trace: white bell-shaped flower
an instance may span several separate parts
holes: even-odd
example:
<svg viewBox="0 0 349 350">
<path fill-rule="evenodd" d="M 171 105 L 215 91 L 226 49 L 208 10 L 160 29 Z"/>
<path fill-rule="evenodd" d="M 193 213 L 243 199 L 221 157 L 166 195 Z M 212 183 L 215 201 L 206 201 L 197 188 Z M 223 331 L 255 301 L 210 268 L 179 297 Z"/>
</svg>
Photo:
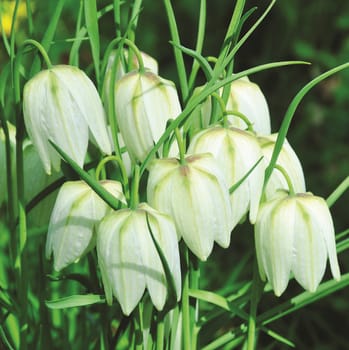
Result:
<svg viewBox="0 0 349 350">
<path fill-rule="evenodd" d="M 132 159 L 138 161 L 143 161 L 165 130 L 167 121 L 175 118 L 181 113 L 181 109 L 177 92 L 173 83 L 160 77 L 149 71 L 142 72 L 134 71 L 125 75 L 116 83 L 115 90 L 115 108 L 118 125 L 127 149 Z"/>
<path fill-rule="evenodd" d="M 257 163 L 263 156 L 261 149 L 255 136 L 249 132 L 235 128 L 224 128 L 219 126 L 203 130 L 194 136 L 188 148 L 188 153 L 193 154 L 207 152 L 211 153 L 217 161 L 222 172 L 223 172 L 225 181 L 230 188 L 243 178 Z M 249 218 L 251 223 L 254 223 L 256 218 L 260 200 L 261 199 L 264 180 L 265 165 L 261 160 L 250 174 L 234 192 L 230 196 L 233 214 L 232 223 L 233 229 L 249 210 Z"/>
<path fill-rule="evenodd" d="M 23 95 L 23 107 L 24 119 L 27 131 L 40 156 L 46 172 L 51 174 L 51 164 L 55 170 L 59 170 L 60 164 L 60 157 L 50 144 L 49 140 L 55 143 L 77 163 L 82 167 L 86 155 L 90 131 L 92 140 L 96 142 L 101 151 L 106 154 L 111 154 L 112 147 L 108 137 L 105 115 L 101 100 L 95 87 L 85 73 L 76 67 L 65 65 L 59 65 L 40 72 L 25 84 Z"/>
<path fill-rule="evenodd" d="M 252 125 L 254 131 L 258 134 L 263 134 L 265 135 L 270 134 L 271 130 L 269 108 L 266 99 L 258 85 L 250 81 L 247 76 L 231 82 L 230 93 L 226 107 L 227 110 L 237 111 L 247 117 Z M 243 129 L 247 128 L 246 123 L 240 118 L 236 116 L 229 116 L 228 119 L 232 126 Z"/>
<path fill-rule="evenodd" d="M 167 295 L 167 285 L 165 272 L 151 235 L 151 233 L 158 244 L 166 260 L 174 281 L 177 295 L 178 302 L 181 292 L 181 279 L 179 253 L 176 230 L 173 222 L 170 217 L 155 210 L 145 203 L 141 203 L 134 209 L 121 209 L 110 214 L 103 219 L 98 228 L 97 241 L 97 247 L 98 259 L 102 276 L 107 303 L 111 305 L 113 294 L 120 304 L 124 314 L 129 315 L 140 301 L 146 288 L 154 305 L 158 310 L 162 310 L 165 304 Z"/>
<path fill-rule="evenodd" d="M 305 181 L 302 166 L 295 152 L 287 140 L 286 138 L 280 152 L 276 163 L 283 168 L 283 169 L 287 174 L 291 182 L 294 193 L 302 193 L 306 192 Z M 266 201 L 271 200 L 278 191 L 283 190 L 290 191 L 289 186 L 283 174 L 275 167 L 274 169 L 264 191 Z M 277 133 L 265 136 L 258 136 L 258 140 L 263 152 L 265 164 L 268 165 L 271 159 L 278 134 Z"/>
<path fill-rule="evenodd" d="M 177 158 L 171 158 L 155 160 L 150 164 L 147 191 L 147 197 L 150 204 L 155 208 L 170 215 L 176 224 L 177 232 L 192 252 L 201 260 L 206 260 L 213 248 L 214 241 L 225 248 L 229 246 L 232 227 L 232 215 L 228 189 L 218 165 L 210 153 L 187 156 L 183 165 Z"/>
<path fill-rule="evenodd" d="M 99 197 L 84 181 L 71 181 L 64 183 L 58 194 L 50 220 L 46 245 L 46 257 L 49 259 L 53 252 L 54 262 L 54 270 L 59 271 L 70 264 L 78 260 L 95 245 L 95 227 L 99 222 L 111 209 L 106 202 Z M 121 184 L 116 181 L 106 180 L 99 183 L 119 200 L 125 203 L 124 194 L 123 196 Z"/>
<path fill-rule="evenodd" d="M 261 278 L 269 281 L 276 295 L 280 296 L 285 290 L 292 274 L 303 288 L 311 292 L 316 290 L 325 272 L 327 257 L 329 259 L 332 275 L 336 280 L 340 280 L 340 272 L 336 253 L 335 234 L 331 214 L 324 199 L 308 193 L 278 197 L 261 205 L 255 227 L 255 236 L 257 259 Z"/>
</svg>

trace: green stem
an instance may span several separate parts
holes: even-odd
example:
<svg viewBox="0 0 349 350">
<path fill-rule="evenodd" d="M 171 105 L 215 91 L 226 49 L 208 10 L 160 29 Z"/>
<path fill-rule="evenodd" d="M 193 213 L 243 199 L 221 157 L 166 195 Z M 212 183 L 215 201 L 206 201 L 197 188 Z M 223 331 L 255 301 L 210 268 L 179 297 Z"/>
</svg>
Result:
<svg viewBox="0 0 349 350">
<path fill-rule="evenodd" d="M 281 165 L 277 164 L 274 167 L 274 169 L 276 169 L 280 171 L 285 179 L 287 183 L 289 189 L 289 193 L 290 195 L 294 195 L 295 193 L 293 185 L 290 177 L 286 171 Z"/>
<path fill-rule="evenodd" d="M 178 73 L 180 88 L 182 93 L 182 97 L 185 102 L 188 96 L 189 91 L 188 87 L 187 76 L 184 62 L 183 55 L 181 50 L 175 47 L 174 50 L 174 54 Z M 177 24 L 172 6 L 171 0 L 164 0 L 164 3 L 168 19 L 171 35 L 172 41 L 177 45 L 181 45 L 178 31 Z"/>
<path fill-rule="evenodd" d="M 183 333 L 182 348 L 185 349 L 191 349 L 191 321 L 190 314 L 189 291 L 189 275 L 190 277 L 189 268 L 189 255 L 188 248 L 185 247 L 185 253 L 186 267 L 183 278 L 182 301 L 181 299 L 182 315 L 182 324 L 183 330 L 182 335 Z"/>
<path fill-rule="evenodd" d="M 138 164 L 135 164 L 134 171 L 134 173 L 131 190 L 130 207 L 131 209 L 135 209 L 139 203 L 139 190 L 140 172 L 140 168 Z"/>
<path fill-rule="evenodd" d="M 343 194 L 349 187 L 349 176 L 347 176 L 341 183 L 331 194 L 326 200 L 327 203 L 330 208 Z"/>
<path fill-rule="evenodd" d="M 198 29 L 197 36 L 197 40 L 195 50 L 197 53 L 201 54 L 205 35 L 206 19 L 206 0 L 201 0 L 200 3 L 200 11 Z M 190 92 L 193 90 L 196 77 L 198 70 L 200 66 L 198 62 L 194 59 L 192 66 L 191 73 L 189 77 L 188 88 Z"/>
<path fill-rule="evenodd" d="M 164 333 L 165 328 L 164 321 L 164 313 L 162 312 L 158 312 L 157 315 L 157 323 L 156 342 L 156 350 L 163 350 L 164 348 L 164 337 L 165 331 Z"/>
<path fill-rule="evenodd" d="M 178 128 L 176 128 L 175 131 L 176 139 L 178 144 L 180 160 L 181 165 L 185 165 L 186 164 L 185 157 L 185 148 L 184 141 L 182 137 Z"/>
<path fill-rule="evenodd" d="M 190 319 L 192 320 L 191 331 L 191 349 L 197 349 L 197 344 L 198 328 L 196 323 L 199 316 L 199 303 L 198 299 L 194 299 L 191 303 L 190 314 Z M 190 271 L 189 269 L 190 277 L 190 289 L 198 290 L 199 288 L 200 271 L 199 262 L 198 258 L 192 254 L 190 254 Z"/>
<path fill-rule="evenodd" d="M 142 302 L 140 302 L 137 307 L 135 311 L 134 323 L 135 337 L 135 349 L 138 350 L 143 350 L 143 319 L 142 321 L 143 313 L 143 306 Z"/>
<path fill-rule="evenodd" d="M 227 30 L 221 51 L 214 68 L 213 81 L 217 80 L 221 73 L 222 65 L 223 62 L 226 57 L 230 47 L 233 38 L 235 33 L 239 26 L 240 18 L 241 18 L 245 3 L 245 0 L 237 0 L 231 20 Z"/>
<path fill-rule="evenodd" d="M 114 17 L 115 31 L 116 37 L 120 37 L 121 35 L 121 7 L 120 0 L 114 0 L 113 4 L 114 12 Z"/>
<path fill-rule="evenodd" d="M 258 269 L 257 261 L 255 259 L 253 270 L 253 277 L 250 302 L 250 310 L 248 322 L 247 350 L 254 350 L 256 347 L 256 331 L 257 313 L 257 309 L 258 305 L 263 289 L 263 283 L 260 279 Z"/>
<path fill-rule="evenodd" d="M 247 130 L 253 132 L 254 132 L 253 125 L 250 121 L 245 115 L 238 111 L 234 110 L 227 110 L 225 114 L 227 115 L 225 116 L 232 115 L 233 115 L 239 118 L 245 122 L 247 126 Z"/>
<path fill-rule="evenodd" d="M 36 48 L 40 53 L 45 62 L 48 69 L 52 68 L 52 64 L 50 59 L 44 47 L 37 41 L 32 39 L 28 39 L 23 42 L 22 46 L 32 46 Z"/>
<path fill-rule="evenodd" d="M 27 316 L 28 292 L 27 268 L 26 253 L 27 231 L 24 192 L 24 178 L 23 155 L 24 122 L 19 111 L 16 120 L 17 129 L 16 138 L 16 160 L 17 182 L 17 197 L 18 209 L 18 240 L 17 253 L 15 265 L 15 269 L 18 271 L 19 283 L 18 287 L 20 307 L 20 315 L 19 319 L 21 332 L 20 333 L 20 349 L 23 350 L 27 349 L 28 314 Z"/>
<path fill-rule="evenodd" d="M 98 182 L 100 178 L 100 174 L 102 170 L 105 166 L 105 164 L 111 161 L 116 161 L 120 169 L 123 187 L 124 193 L 127 201 L 129 201 L 130 197 L 129 188 L 129 182 L 125 166 L 121 158 L 117 155 L 113 155 L 105 157 L 101 160 L 97 166 L 95 176 Z"/>
</svg>

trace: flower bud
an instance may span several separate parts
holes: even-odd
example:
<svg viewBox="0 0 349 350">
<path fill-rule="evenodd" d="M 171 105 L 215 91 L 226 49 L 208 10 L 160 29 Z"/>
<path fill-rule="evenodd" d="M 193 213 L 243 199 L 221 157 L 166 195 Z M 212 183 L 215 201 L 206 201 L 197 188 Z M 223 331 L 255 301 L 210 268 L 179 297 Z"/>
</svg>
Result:
<svg viewBox="0 0 349 350">
<path fill-rule="evenodd" d="M 281 150 L 277 159 L 277 164 L 281 166 L 287 174 L 291 182 L 294 193 L 302 193 L 306 192 L 304 175 L 301 164 L 295 152 L 286 139 L 285 140 Z M 289 191 L 290 190 L 287 182 L 283 174 L 279 170 L 275 168 L 272 173 L 269 179 L 264 193 L 267 201 L 273 198 L 273 197 L 278 191 L 283 190 Z M 266 136 L 259 136 L 258 140 L 263 152 L 265 165 L 269 165 L 278 135 L 276 134 L 277 133 Z"/>
<path fill-rule="evenodd" d="M 60 157 L 50 144 L 49 140 L 55 143 L 77 163 L 82 167 L 86 155 L 90 130 L 93 138 L 103 153 L 111 154 L 112 148 L 108 137 L 104 111 L 98 92 L 92 82 L 83 71 L 73 66 L 59 65 L 40 72 L 26 83 L 23 94 L 23 107 L 24 119 L 28 134 L 36 148 L 44 165 L 45 171 L 50 174 L 52 165 L 55 170 L 59 170 L 60 164 Z"/>
<path fill-rule="evenodd" d="M 192 140 L 188 149 L 188 153 L 193 154 L 207 152 L 211 153 L 217 161 L 222 172 L 223 172 L 225 181 L 230 188 L 245 176 L 262 157 L 262 152 L 255 136 L 249 132 L 234 128 L 213 127 L 197 133 Z M 250 212 L 249 217 L 252 224 L 256 218 L 263 187 L 265 166 L 261 160 L 258 164 L 241 185 L 230 195 L 233 215 L 232 224 L 233 229 L 249 210 Z"/>
<path fill-rule="evenodd" d="M 280 296 L 287 287 L 290 276 L 293 274 L 298 283 L 305 289 L 311 292 L 316 290 L 325 272 L 327 257 L 329 258 L 332 275 L 336 280 L 340 280 L 340 272 L 337 259 L 334 228 L 330 212 L 324 199 L 308 193 L 279 197 L 262 204 L 256 221 L 255 230 L 256 251 L 260 274 L 263 280 L 268 279 L 276 295 Z"/>
<path fill-rule="evenodd" d="M 238 111 L 248 118 L 253 127 L 253 130 L 258 134 L 270 134 L 271 131 L 269 109 L 266 100 L 261 90 L 258 85 L 250 81 L 247 76 L 231 82 L 230 93 L 226 108 L 228 110 Z M 242 129 L 246 129 L 247 125 L 241 118 L 234 116 L 229 116 L 228 119 L 232 126 Z"/>
<path fill-rule="evenodd" d="M 224 248 L 229 247 L 232 217 L 228 188 L 217 164 L 211 154 L 197 154 L 185 157 L 185 164 L 181 164 L 179 160 L 172 158 L 155 160 L 150 164 L 147 191 L 147 197 L 150 204 L 155 208 L 170 215 L 176 224 L 177 232 L 184 240 L 189 249 L 201 260 L 206 260 L 212 250 L 215 241 Z"/>
<path fill-rule="evenodd" d="M 173 83 L 160 77 L 149 71 L 143 72 L 134 71 L 127 74 L 116 83 L 115 90 L 115 106 L 118 125 L 128 151 L 132 159 L 138 161 L 143 161 L 146 157 L 165 130 L 167 121 L 175 118 L 181 113 L 181 109 L 176 89 Z"/>
<path fill-rule="evenodd" d="M 155 210 L 145 203 L 140 203 L 136 209 L 121 209 L 110 214 L 103 219 L 98 228 L 97 241 L 97 250 L 107 303 L 111 304 L 113 295 L 117 298 L 125 315 L 129 315 L 136 306 L 142 297 L 146 288 L 155 307 L 159 310 L 163 309 L 167 295 L 166 275 L 151 235 L 151 233 L 161 249 L 173 277 L 177 294 L 177 301 L 179 300 L 181 291 L 181 283 L 180 264 L 177 237 L 174 224 L 168 216 Z"/>
<path fill-rule="evenodd" d="M 48 229 L 48 235 L 46 245 L 46 257 L 50 258 L 52 252 L 54 257 L 54 270 L 59 271 L 70 264 L 78 260 L 87 252 L 94 247 L 95 241 L 95 226 L 111 209 L 84 181 L 71 181 L 65 183 L 59 191 L 51 217 Z M 100 183 L 104 188 L 116 197 L 120 201 L 125 202 L 120 182 L 107 180 Z"/>
</svg>

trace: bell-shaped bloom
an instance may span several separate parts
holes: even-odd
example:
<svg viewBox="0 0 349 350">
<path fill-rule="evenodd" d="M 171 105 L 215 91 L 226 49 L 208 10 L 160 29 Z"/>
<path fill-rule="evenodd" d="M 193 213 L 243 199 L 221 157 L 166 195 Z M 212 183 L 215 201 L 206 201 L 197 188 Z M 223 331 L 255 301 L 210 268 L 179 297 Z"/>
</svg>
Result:
<svg viewBox="0 0 349 350">
<path fill-rule="evenodd" d="M 95 246 L 95 227 L 99 222 L 111 209 L 106 202 L 99 197 L 84 181 L 71 181 L 64 183 L 58 194 L 50 220 L 46 245 L 46 257 L 49 259 L 53 252 L 54 262 L 54 270 L 59 271 L 70 264 L 77 261 L 87 252 Z M 106 180 L 99 183 L 118 200 L 125 202 L 121 184 L 116 181 Z"/>
<path fill-rule="evenodd" d="M 88 147 L 89 131 L 92 136 L 92 141 L 96 142 L 101 151 L 106 154 L 111 154 L 112 147 L 108 137 L 105 115 L 101 100 L 95 87 L 92 82 L 83 71 L 75 67 L 66 65 L 59 65 L 40 72 L 26 83 L 23 94 L 23 107 L 24 119 L 27 131 L 38 152 L 47 173 L 51 174 L 51 166 L 58 171 L 60 166 L 60 158 L 58 154 L 50 144 L 49 140 L 56 144 L 82 167 Z"/>
<path fill-rule="evenodd" d="M 167 285 L 165 272 L 153 239 L 155 239 L 163 254 L 173 278 L 177 295 L 177 301 L 179 300 L 181 291 L 181 279 L 179 253 L 176 230 L 170 217 L 155 210 L 145 203 L 140 203 L 136 209 L 121 209 L 110 214 L 103 219 L 98 228 L 97 239 L 97 253 L 107 302 L 111 305 L 113 294 L 120 304 L 124 314 L 129 315 L 140 301 L 146 288 L 154 305 L 157 310 L 162 310 L 165 304 L 167 295 Z"/>
<path fill-rule="evenodd" d="M 236 111 L 243 114 L 252 123 L 253 129 L 257 134 L 263 134 L 265 135 L 270 134 L 271 130 L 269 109 L 265 98 L 261 90 L 258 85 L 250 81 L 247 76 L 231 82 L 230 93 L 226 107 L 227 110 Z M 241 118 L 232 115 L 228 118 L 231 125 L 245 130 L 247 127 L 246 123 Z"/>
<path fill-rule="evenodd" d="M 255 237 L 257 257 L 261 278 L 269 281 L 276 295 L 280 296 L 286 288 L 291 275 L 293 275 L 299 284 L 305 289 L 311 292 L 316 290 L 325 272 L 327 257 L 329 259 L 332 275 L 336 280 L 340 280 L 340 272 L 337 259 L 334 228 L 331 215 L 325 200 L 309 193 L 278 197 L 261 205 L 255 227 Z"/>
<path fill-rule="evenodd" d="M 134 71 L 125 75 L 116 83 L 115 90 L 115 106 L 117 122 L 127 149 L 131 157 L 135 161 L 143 161 L 165 130 L 168 120 L 176 118 L 181 113 L 181 109 L 177 92 L 173 83 L 160 77 L 149 71 L 142 72 Z"/>
<path fill-rule="evenodd" d="M 277 160 L 277 165 L 281 166 L 288 176 L 293 188 L 293 192 L 298 193 L 302 193 L 306 192 L 305 181 L 302 166 L 295 152 L 287 140 L 285 139 Z M 283 190 L 290 191 L 289 186 L 283 174 L 275 167 L 269 179 L 264 192 L 266 201 L 271 200 L 278 191 Z M 258 140 L 263 152 L 265 165 L 268 165 L 272 156 L 278 134 L 277 133 L 265 136 L 258 136 Z"/>
<path fill-rule="evenodd" d="M 192 252 L 201 260 L 206 260 L 213 248 L 214 241 L 225 248 L 229 246 L 232 227 L 232 215 L 228 189 L 222 173 L 212 155 L 207 153 L 187 156 L 183 165 L 177 158 L 170 158 L 155 160 L 150 164 L 147 191 L 147 197 L 150 204 L 155 208 L 170 215 L 176 224 L 177 232 Z"/>
<path fill-rule="evenodd" d="M 252 224 L 256 218 L 263 187 L 264 179 L 265 166 L 261 159 L 263 155 L 255 135 L 249 132 L 235 128 L 212 127 L 196 134 L 192 140 L 188 149 L 188 153 L 193 154 L 207 152 L 211 153 L 217 161 L 222 172 L 223 172 L 225 181 L 230 188 L 243 178 L 258 162 L 258 164 L 241 184 L 235 190 L 230 196 L 233 215 L 232 221 L 233 229 L 249 210 L 249 218 Z"/>
</svg>

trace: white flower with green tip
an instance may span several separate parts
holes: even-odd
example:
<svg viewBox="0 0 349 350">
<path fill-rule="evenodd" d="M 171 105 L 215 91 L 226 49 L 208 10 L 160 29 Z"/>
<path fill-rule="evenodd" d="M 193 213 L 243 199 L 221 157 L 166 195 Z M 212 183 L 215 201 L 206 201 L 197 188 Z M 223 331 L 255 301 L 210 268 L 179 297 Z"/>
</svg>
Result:
<svg viewBox="0 0 349 350">
<path fill-rule="evenodd" d="M 103 153 L 111 155 L 112 147 L 108 136 L 104 110 L 101 100 L 94 85 L 84 72 L 76 67 L 65 65 L 58 65 L 42 71 L 36 75 L 25 84 L 23 95 L 23 107 L 24 119 L 27 131 L 38 152 L 47 173 L 51 175 L 51 166 L 58 171 L 60 167 L 60 157 L 50 144 L 49 140 L 56 144 L 76 162 L 79 166 L 83 166 L 86 154 L 90 132 L 94 141 Z"/>
<path fill-rule="evenodd" d="M 165 304 L 167 296 L 167 282 L 162 263 L 152 238 L 151 233 L 158 244 L 166 260 L 174 281 L 178 302 L 181 292 L 181 279 L 179 253 L 176 230 L 170 217 L 155 210 L 145 203 L 141 203 L 134 209 L 121 209 L 110 214 L 103 219 L 98 228 L 97 239 L 97 247 L 98 259 L 102 276 L 105 293 L 108 304 L 112 304 L 113 294 L 120 304 L 124 314 L 129 315 L 140 301 L 146 287 L 156 310 L 162 310 Z"/>
<path fill-rule="evenodd" d="M 181 113 L 181 109 L 177 92 L 173 83 L 160 77 L 149 71 L 142 72 L 134 71 L 125 75 L 116 83 L 115 90 L 115 106 L 117 122 L 127 149 L 132 159 L 138 161 L 143 161 L 164 132 L 169 119 L 174 119 Z"/>
<path fill-rule="evenodd" d="M 255 226 L 255 235 L 257 259 L 261 278 L 269 281 L 276 295 L 279 296 L 286 290 L 291 274 L 304 289 L 312 292 L 316 290 L 325 273 L 327 258 L 329 259 L 332 274 L 335 280 L 340 280 L 340 272 L 336 254 L 335 233 L 331 215 L 325 200 L 310 193 L 305 193 L 276 198 L 263 204 L 260 209 Z"/>
<path fill-rule="evenodd" d="M 221 170 L 224 175 L 224 180 L 230 188 L 243 178 L 257 163 L 263 156 L 262 152 L 255 135 L 249 132 L 235 128 L 225 128 L 218 126 L 203 130 L 194 136 L 188 148 L 188 153 L 193 154 L 207 152 L 211 153 L 217 161 Z M 261 160 L 250 174 L 234 192 L 230 196 L 233 215 L 232 220 L 233 229 L 249 210 L 249 218 L 251 223 L 254 223 L 256 218 L 263 187 L 265 166 Z"/>
<path fill-rule="evenodd" d="M 102 199 L 83 181 L 71 181 L 63 184 L 58 194 L 50 220 L 46 245 L 46 257 L 50 258 L 53 253 L 54 261 L 54 270 L 59 271 L 72 263 L 77 261 L 87 252 L 94 247 L 95 241 L 95 227 L 99 222 L 111 209 L 106 202 Z M 125 202 L 121 184 L 116 181 L 106 180 L 99 183 L 118 200 Z"/>
<path fill-rule="evenodd" d="M 213 249 L 214 241 L 225 248 L 229 246 L 232 227 L 232 215 L 229 197 L 229 191 L 222 174 L 211 154 L 205 153 L 185 157 L 185 164 L 181 164 L 178 159 L 172 158 L 154 160 L 149 167 L 149 175 L 147 189 L 147 197 L 150 204 L 155 208 L 170 215 L 175 222 L 179 238 L 182 237 L 189 248 L 199 259 L 206 260 Z"/>
</svg>

